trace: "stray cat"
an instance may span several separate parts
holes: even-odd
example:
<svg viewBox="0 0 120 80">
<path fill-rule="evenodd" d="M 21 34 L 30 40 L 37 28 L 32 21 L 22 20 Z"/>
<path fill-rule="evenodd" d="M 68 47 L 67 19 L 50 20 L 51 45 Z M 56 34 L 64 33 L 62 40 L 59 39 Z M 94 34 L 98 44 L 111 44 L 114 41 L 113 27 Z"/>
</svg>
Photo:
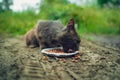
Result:
<svg viewBox="0 0 120 80">
<path fill-rule="evenodd" d="M 40 47 L 42 49 L 46 48 L 57 47 L 62 46 L 64 51 L 65 52 L 69 52 L 69 50 L 70 50 L 74 51 L 79 50 L 79 46 L 81 41 L 80 38 L 77 33 L 75 29 L 75 23 L 74 19 L 70 19 L 66 27 L 64 27 L 62 23 L 60 23 L 62 22 L 57 20 L 55 21 L 47 20 L 43 21 L 45 20 L 40 20 L 34 28 L 28 32 L 27 33 L 25 36 L 26 45 L 29 47 Z"/>
</svg>

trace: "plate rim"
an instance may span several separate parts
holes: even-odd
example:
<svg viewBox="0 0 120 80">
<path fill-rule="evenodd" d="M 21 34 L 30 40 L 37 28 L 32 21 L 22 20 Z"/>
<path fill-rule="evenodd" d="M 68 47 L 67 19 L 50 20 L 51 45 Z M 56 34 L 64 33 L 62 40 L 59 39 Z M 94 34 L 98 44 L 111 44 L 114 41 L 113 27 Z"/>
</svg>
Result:
<svg viewBox="0 0 120 80">
<path fill-rule="evenodd" d="M 62 49 L 62 47 L 56 47 L 54 48 L 46 48 L 41 50 L 41 53 L 51 56 L 62 57 L 66 57 L 75 55 L 79 53 L 79 51 L 76 51 L 72 53 L 62 54 L 57 54 L 53 52 L 48 53 L 50 52 L 46 52 L 46 50 L 57 49 Z"/>
</svg>

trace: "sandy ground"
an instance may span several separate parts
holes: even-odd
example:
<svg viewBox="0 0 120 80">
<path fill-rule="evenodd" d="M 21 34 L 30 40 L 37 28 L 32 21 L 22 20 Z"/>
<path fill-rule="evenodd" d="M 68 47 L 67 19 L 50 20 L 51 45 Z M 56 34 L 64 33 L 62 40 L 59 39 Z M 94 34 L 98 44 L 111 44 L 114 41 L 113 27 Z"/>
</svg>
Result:
<svg viewBox="0 0 120 80">
<path fill-rule="evenodd" d="M 115 48 L 119 48 L 120 50 L 120 35 L 112 36 L 114 35 L 108 35 L 110 36 L 106 35 L 101 35 L 89 34 L 90 35 L 85 35 L 84 37 L 91 40 L 95 42 L 99 45 L 103 44 L 101 45 L 106 46 L 110 46 Z"/>
<path fill-rule="evenodd" d="M 40 51 L 39 48 L 29 49 L 31 48 L 26 48 L 23 40 L 23 36 L 18 37 L 14 38 L 2 36 L 0 36 L 0 80 L 120 80 L 120 52 L 119 48 L 115 48 L 108 46 L 99 45 L 93 42 L 88 41 L 84 39 L 83 38 L 81 44 L 80 49 L 80 53 L 77 55 L 80 55 L 80 59 L 78 59 L 78 62 L 72 62 L 72 57 L 66 58 L 65 57 L 66 62 L 61 61 L 61 59 L 60 58 L 52 57 L 48 57 L 47 55 L 47 60 L 42 60 L 43 55 Z"/>
</svg>

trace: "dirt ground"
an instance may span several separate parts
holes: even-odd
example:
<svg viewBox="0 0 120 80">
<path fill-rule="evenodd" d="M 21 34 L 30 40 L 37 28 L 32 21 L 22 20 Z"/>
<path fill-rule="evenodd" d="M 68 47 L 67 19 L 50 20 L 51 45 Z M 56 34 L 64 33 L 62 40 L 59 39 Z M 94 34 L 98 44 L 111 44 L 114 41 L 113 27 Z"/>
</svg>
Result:
<svg viewBox="0 0 120 80">
<path fill-rule="evenodd" d="M 21 36 L 14 38 L 2 36 L 0 36 L 0 80 L 120 80 L 120 50 L 119 48 L 115 48 L 94 43 L 95 42 L 86 41 L 88 40 L 82 39 L 82 40 L 79 53 L 78 55 L 80 55 L 80 59 L 78 59 L 78 62 L 72 62 L 72 57 L 66 58 L 65 57 L 66 62 L 61 61 L 61 59 L 60 58 L 52 57 L 48 57 L 47 55 L 47 60 L 44 60 L 42 59 L 43 55 L 38 48 L 31 49 L 26 47 L 24 42 L 23 40 L 23 36 Z"/>
</svg>

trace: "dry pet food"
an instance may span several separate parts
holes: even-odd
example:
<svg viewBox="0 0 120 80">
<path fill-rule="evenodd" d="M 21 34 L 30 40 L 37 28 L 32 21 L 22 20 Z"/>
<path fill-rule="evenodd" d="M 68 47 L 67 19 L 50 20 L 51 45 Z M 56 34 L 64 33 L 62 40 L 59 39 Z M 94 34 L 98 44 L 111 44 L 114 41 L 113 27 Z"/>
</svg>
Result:
<svg viewBox="0 0 120 80">
<path fill-rule="evenodd" d="M 51 53 L 55 52 L 53 53 L 59 53 L 64 54 L 64 51 L 61 49 L 53 49 L 51 50 L 47 50 L 47 52 L 53 52 Z"/>
</svg>

